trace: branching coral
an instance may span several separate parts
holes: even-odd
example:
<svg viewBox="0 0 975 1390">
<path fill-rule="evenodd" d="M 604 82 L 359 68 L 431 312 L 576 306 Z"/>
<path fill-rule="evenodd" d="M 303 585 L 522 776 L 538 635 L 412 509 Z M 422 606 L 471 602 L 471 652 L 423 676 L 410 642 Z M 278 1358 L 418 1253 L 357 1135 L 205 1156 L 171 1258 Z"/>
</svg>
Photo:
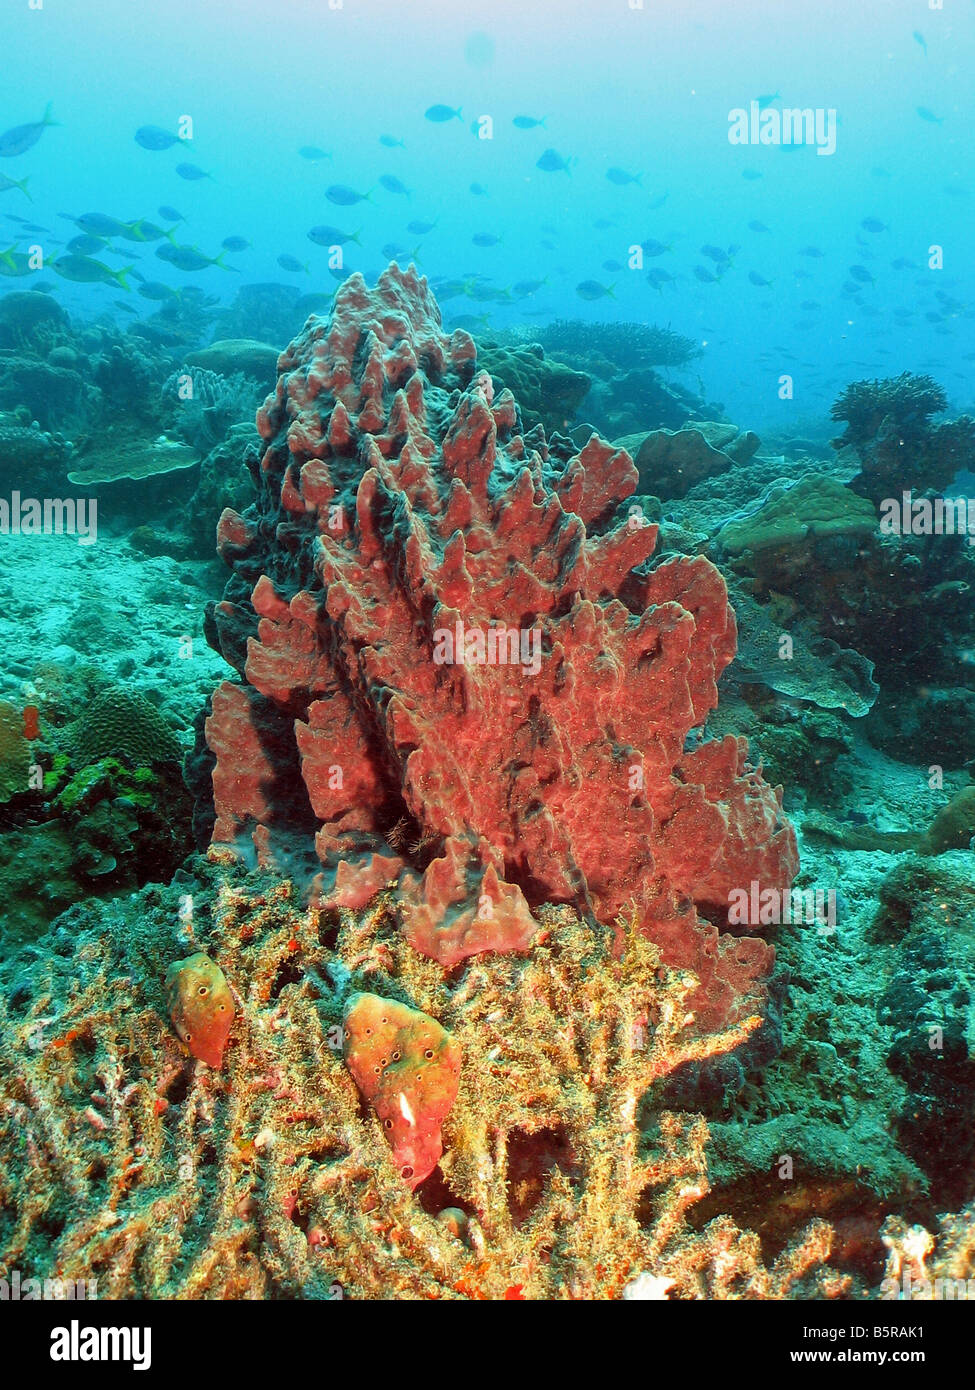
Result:
<svg viewBox="0 0 975 1390">
<path fill-rule="evenodd" d="M 557 354 L 561 351 L 584 357 L 599 355 L 608 358 L 621 367 L 651 366 L 680 367 L 702 354 L 702 350 L 696 341 L 671 329 L 641 322 L 612 321 L 603 323 L 579 320 L 556 320 L 532 332 L 546 349 Z"/>
<path fill-rule="evenodd" d="M 687 1027 L 688 976 L 661 969 L 657 950 L 624 918 L 614 933 L 584 924 L 570 908 L 545 910 L 541 939 L 529 955 L 480 957 L 453 974 L 414 952 L 398 933 L 388 898 L 330 928 L 331 915 L 294 906 L 287 885 L 223 884 L 216 887 L 206 947 L 236 996 L 237 1017 L 219 1072 L 187 1057 L 166 1019 L 161 973 L 167 956 L 198 943 L 186 912 L 180 937 L 166 909 L 138 908 L 150 921 L 141 935 L 111 906 L 85 931 L 78 911 L 71 924 L 75 950 L 49 951 L 6 996 L 0 1034 L 0 1266 L 28 1268 L 34 1276 L 97 1279 L 101 1297 L 280 1297 L 613 1298 L 645 1274 L 673 1297 L 782 1297 L 796 1280 L 824 1295 L 844 1286 L 824 1268 L 829 1230 L 816 1226 L 767 1270 L 756 1239 L 724 1216 L 695 1232 L 686 1214 L 707 1191 L 704 1121 L 663 1112 L 648 1143 L 637 1123 L 637 1102 L 682 1062 L 732 1048 L 759 1020 L 751 1019 L 705 1041 Z M 342 1008 L 361 989 L 436 1017 L 462 1058 L 458 1096 L 445 1122 L 442 1175 L 412 1194 L 377 1115 L 365 1111 L 342 1055 Z"/>
<path fill-rule="evenodd" d="M 898 378 L 851 383 L 831 409 L 832 418 L 848 423 L 844 435 L 833 442 L 837 448 L 852 444 L 860 458 L 863 472 L 851 484 L 856 492 L 876 502 L 890 496 L 897 496 L 901 488 L 941 491 L 948 486 L 958 470 L 971 467 L 975 458 L 975 420 L 967 416 L 932 426 L 929 418 L 945 409 L 948 401 L 943 390 L 931 377 L 904 373 Z"/>
</svg>

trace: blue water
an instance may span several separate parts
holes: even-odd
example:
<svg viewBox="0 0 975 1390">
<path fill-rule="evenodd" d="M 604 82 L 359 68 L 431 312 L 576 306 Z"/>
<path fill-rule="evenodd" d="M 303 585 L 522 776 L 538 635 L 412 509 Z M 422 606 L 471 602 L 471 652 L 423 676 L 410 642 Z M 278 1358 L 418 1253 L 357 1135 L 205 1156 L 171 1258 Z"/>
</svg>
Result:
<svg viewBox="0 0 975 1390">
<path fill-rule="evenodd" d="M 497 304 L 455 297 L 443 306 L 446 323 L 472 315 L 474 333 L 568 317 L 657 322 L 692 337 L 706 349 L 683 379 L 751 427 L 813 428 L 849 379 L 918 369 L 937 376 L 956 407 L 970 404 L 975 322 L 972 252 L 975 4 L 957 2 L 937 11 L 910 0 L 866 4 L 701 0 L 676 5 L 620 0 L 494 0 L 486 7 L 426 0 L 404 5 L 384 0 L 286 0 L 218 6 L 97 0 L 33 9 L 23 0 L 0 18 L 4 68 L 0 128 L 39 120 L 48 101 L 56 122 L 25 154 L 0 159 L 0 174 L 29 181 L 33 204 L 14 189 L 0 194 L 3 247 L 41 246 L 48 267 L 77 229 L 61 217 L 98 210 L 127 222 L 172 205 L 186 217 L 175 238 L 216 258 L 226 236 L 244 236 L 252 248 L 202 272 L 182 273 L 156 258 L 154 246 L 115 242 L 140 257 L 98 257 L 178 288 L 192 282 L 227 303 L 243 281 L 293 281 L 307 292 L 334 291 L 327 250 L 308 241 L 308 229 L 324 222 L 361 235 L 344 249 L 344 267 L 374 277 L 386 262 L 382 247 L 397 244 L 429 276 L 504 291 L 523 281 L 544 280 L 536 293 Z M 820 156 L 814 146 L 735 146 L 728 139 L 730 111 L 778 92 L 770 106 L 836 110 L 836 153 Z M 117 300 L 148 316 L 158 306 L 114 285 L 76 284 L 37 270 L 73 315 L 126 317 Z M 146 123 L 172 130 L 188 115 L 193 141 L 158 153 L 141 148 L 133 136 Z M 696 279 L 694 266 L 716 271 L 701 246 L 737 249 L 714 284 Z M 674 248 L 631 270 L 629 249 L 652 238 Z M 346 185 L 371 198 L 347 209 L 327 201 L 330 185 Z M 460 109 L 463 118 L 436 125 L 423 114 L 437 102 Z M 181 162 L 196 164 L 213 178 L 188 183 L 174 172 Z M 569 169 L 543 172 L 536 162 L 552 148 Z M 590 303 L 575 288 L 589 280 L 612 292 Z M 385 190 L 380 176 L 393 175 L 412 191 L 409 198 Z M 493 122 L 490 140 L 476 137 L 470 123 L 485 116 Z M 332 157 L 309 163 L 297 151 L 318 145 Z M 606 178 L 611 167 L 640 178 L 622 187 Z M 281 270 L 282 253 L 308 265 L 308 273 Z M 656 290 L 647 280 L 651 268 L 676 277 Z M 943 247 L 943 269 L 928 269 L 930 247 Z M 406 230 L 413 219 L 437 224 L 424 236 Z M 544 119 L 544 127 L 517 129 L 515 116 Z M 850 282 L 849 267 L 862 266 L 874 282 Z M 27 234 L 10 213 L 50 229 Z M 792 399 L 780 400 L 782 374 L 792 376 Z M 489 248 L 472 243 L 480 233 L 503 239 Z M 403 141 L 405 148 L 384 148 L 383 133 Z"/>
</svg>

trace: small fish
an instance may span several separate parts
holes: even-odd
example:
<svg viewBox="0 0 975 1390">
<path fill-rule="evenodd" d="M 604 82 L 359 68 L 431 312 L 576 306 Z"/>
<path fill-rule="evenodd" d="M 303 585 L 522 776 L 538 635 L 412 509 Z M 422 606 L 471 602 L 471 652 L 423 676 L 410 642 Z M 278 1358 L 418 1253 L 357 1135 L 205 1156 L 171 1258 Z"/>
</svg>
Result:
<svg viewBox="0 0 975 1390">
<path fill-rule="evenodd" d="M 517 282 L 513 287 L 513 292 L 517 298 L 524 298 L 532 296 L 542 287 L 548 283 L 547 278 L 543 279 L 534 279 Z"/>
<path fill-rule="evenodd" d="M 13 157 L 24 153 L 36 144 L 47 127 L 61 124 L 51 119 L 51 103 L 48 103 L 41 121 L 27 124 L 12 128 L 0 135 L 0 157 Z"/>
<path fill-rule="evenodd" d="M 242 252 L 251 248 L 251 243 L 245 238 L 241 236 L 232 235 L 225 238 L 221 244 L 223 249 L 229 252 Z"/>
<path fill-rule="evenodd" d="M 332 155 L 319 147 L 310 145 L 307 145 L 300 148 L 298 152 L 300 157 L 310 162 L 317 162 L 326 159 L 331 159 Z"/>
<path fill-rule="evenodd" d="M 466 314 L 452 318 L 449 327 L 462 329 L 470 332 L 474 330 L 486 331 L 490 323 L 490 316 L 485 314 L 475 316 L 475 315 Z"/>
<path fill-rule="evenodd" d="M 606 176 L 608 180 L 618 186 L 625 186 L 633 183 L 642 185 L 642 174 L 633 175 L 617 167 L 613 167 L 608 170 Z"/>
<path fill-rule="evenodd" d="M 651 211 L 660 209 L 666 202 L 669 196 L 669 191 L 661 195 L 660 195 L 650 200 L 648 206 Z"/>
<path fill-rule="evenodd" d="M 352 206 L 362 201 L 373 201 L 368 193 L 363 194 L 357 192 L 348 186 L 336 184 L 328 187 L 325 192 L 326 198 L 335 205 L 342 206 Z"/>
<path fill-rule="evenodd" d="M 888 230 L 888 225 L 883 223 L 878 218 L 868 217 L 861 221 L 860 226 L 867 231 L 874 233 L 879 233 Z"/>
<path fill-rule="evenodd" d="M 546 123 L 546 118 L 533 118 L 528 116 L 520 115 L 513 118 L 513 125 L 519 129 L 526 130 L 534 129 L 538 127 L 545 127 Z"/>
<path fill-rule="evenodd" d="M 702 266 L 697 265 L 693 267 L 693 273 L 698 280 L 704 283 L 718 283 L 718 277 L 713 274 L 710 270 Z"/>
<path fill-rule="evenodd" d="M 222 254 L 215 258 L 208 257 L 196 247 L 180 246 L 167 242 L 156 250 L 157 257 L 166 261 L 176 268 L 185 272 L 200 271 L 214 265 L 227 270 L 235 269 L 224 264 Z"/>
<path fill-rule="evenodd" d="M 544 151 L 542 155 L 536 162 L 536 167 L 544 172 L 563 172 L 570 173 L 570 163 L 550 147 Z"/>
<path fill-rule="evenodd" d="M 712 245 L 705 244 L 700 249 L 700 253 L 718 265 L 726 267 L 730 260 L 729 256 L 722 248 Z"/>
<path fill-rule="evenodd" d="M 819 302 L 811 300 L 805 300 L 800 305 L 801 309 L 806 312 L 814 312 L 821 309 L 821 305 Z"/>
<path fill-rule="evenodd" d="M 759 233 L 767 233 L 771 231 L 761 220 L 753 220 L 748 223 L 748 228 L 754 232 Z"/>
<path fill-rule="evenodd" d="M 127 240 L 146 243 L 170 237 L 170 232 L 163 229 L 146 219 L 138 219 L 131 223 L 125 224 L 120 235 Z"/>
<path fill-rule="evenodd" d="M 126 279 L 127 274 L 133 269 L 131 265 L 115 271 L 90 257 L 81 255 L 67 255 L 51 263 L 51 268 L 62 277 L 76 283 L 115 283 L 128 291 L 130 287 Z"/>
<path fill-rule="evenodd" d="M 0 192 L 4 192 L 14 188 L 18 189 L 27 197 L 29 201 L 33 201 L 27 189 L 28 177 L 18 181 L 10 178 L 4 174 L 0 172 Z"/>
<path fill-rule="evenodd" d="M 123 235 L 128 225 L 116 219 L 102 213 L 87 213 L 75 219 L 75 225 L 83 232 L 106 239 Z"/>
<path fill-rule="evenodd" d="M 915 108 L 919 117 L 926 122 L 939 125 L 944 123 L 945 118 L 936 116 L 928 107 L 919 106 Z"/>
<path fill-rule="evenodd" d="M 914 30 L 912 35 L 914 40 L 921 48 L 927 57 L 927 43 L 922 33 L 918 30 Z"/>
<path fill-rule="evenodd" d="M 748 181 L 756 181 L 762 178 L 763 176 L 762 172 L 752 168 L 748 168 L 742 171 L 742 178 Z"/>
<path fill-rule="evenodd" d="M 382 187 L 392 194 L 409 197 L 411 197 L 411 191 L 405 186 L 401 180 L 392 175 L 386 174 L 380 176 L 378 181 Z"/>
<path fill-rule="evenodd" d="M 351 234 L 347 233 L 336 227 L 326 224 L 319 224 L 310 229 L 307 235 L 314 243 L 321 246 L 344 245 L 351 241 L 361 246 L 360 235 L 361 230 Z"/>
<path fill-rule="evenodd" d="M 647 274 L 645 279 L 659 292 L 662 285 L 667 284 L 675 283 L 676 277 L 669 272 L 662 268 L 653 267 Z"/>
<path fill-rule="evenodd" d="M 823 258 L 825 253 L 819 248 L 813 245 L 809 245 L 801 249 L 798 254 L 815 259 L 819 259 Z"/>
<path fill-rule="evenodd" d="M 16 243 L 5 251 L 0 252 L 0 275 L 10 278 L 21 278 L 34 273 L 34 269 L 31 263 L 31 256 L 18 252 Z"/>
<path fill-rule="evenodd" d="M 225 1048 L 234 1021 L 234 999 L 222 970 L 212 959 L 201 951 L 183 960 L 174 962 L 168 969 L 165 981 L 169 1014 L 175 1032 L 192 1056 L 217 1070 L 221 1067 Z"/>
<path fill-rule="evenodd" d="M 656 239 L 650 238 L 640 244 L 642 251 L 648 256 L 654 258 L 673 250 L 672 244 L 666 244 Z"/>
<path fill-rule="evenodd" d="M 777 91 L 771 94 L 761 95 L 757 98 L 759 109 L 763 109 L 771 105 L 771 103 L 780 98 L 780 92 Z"/>
<path fill-rule="evenodd" d="M 386 148 L 406 148 L 404 141 L 389 134 L 384 134 L 379 137 L 379 143 Z"/>
<path fill-rule="evenodd" d="M 477 285 L 470 288 L 468 292 L 468 297 L 475 302 L 482 303 L 490 302 L 495 303 L 505 303 L 511 301 L 511 293 L 507 290 L 488 285 Z"/>
<path fill-rule="evenodd" d="M 162 205 L 157 210 L 158 215 L 165 221 L 177 222 L 182 222 L 186 220 L 175 208 L 169 205 Z"/>
<path fill-rule="evenodd" d="M 211 175 L 194 164 L 188 163 L 182 163 L 177 165 L 175 171 L 178 176 L 187 181 L 195 181 L 207 179 L 212 179 Z"/>
<path fill-rule="evenodd" d="M 135 315 L 139 312 L 134 307 L 121 300 L 116 299 L 111 302 L 120 310 L 130 315 Z"/>
<path fill-rule="evenodd" d="M 93 236 L 82 232 L 68 241 L 65 248 L 70 254 L 86 256 L 93 255 L 103 250 L 107 243 L 104 238 Z"/>
<path fill-rule="evenodd" d="M 860 282 L 862 284 L 875 284 L 874 276 L 863 266 L 858 264 L 849 268 L 849 273 L 853 280 Z"/>
<path fill-rule="evenodd" d="M 461 108 L 455 109 L 443 104 L 438 104 L 428 107 L 424 114 L 427 120 L 436 123 L 445 123 L 455 118 L 462 120 Z"/>
<path fill-rule="evenodd" d="M 769 280 L 754 270 L 749 272 L 748 277 L 750 283 L 758 287 L 770 287 L 773 282 Z"/>
<path fill-rule="evenodd" d="M 160 282 L 144 281 L 138 285 L 136 292 L 148 300 L 156 302 L 162 302 L 169 299 L 179 297 L 179 292 Z"/>
<path fill-rule="evenodd" d="M 407 226 L 408 231 L 415 235 L 425 235 L 432 231 L 437 225 L 437 221 L 432 222 L 419 220 L 412 220 Z"/>
<path fill-rule="evenodd" d="M 502 243 L 503 237 L 488 233 L 480 233 L 472 237 L 473 244 L 482 248 L 495 246 Z"/>
<path fill-rule="evenodd" d="M 440 302 L 447 302 L 464 294 L 468 286 L 468 282 L 456 279 L 437 282 L 434 287 L 437 298 Z"/>
<path fill-rule="evenodd" d="M 615 259 L 608 259 L 601 263 L 601 268 L 610 273 L 616 273 L 621 272 L 624 268 L 621 262 Z"/>
<path fill-rule="evenodd" d="M 488 191 L 485 186 L 477 182 L 470 183 L 469 190 L 474 196 L 489 196 Z"/>
<path fill-rule="evenodd" d="M 153 125 L 147 125 L 139 128 L 135 134 L 135 140 L 142 148 L 152 151 L 160 151 L 168 149 L 178 143 L 187 143 L 179 137 L 160 127 Z"/>
<path fill-rule="evenodd" d="M 310 269 L 307 263 L 302 263 L 295 257 L 287 253 L 283 253 L 277 257 L 277 264 L 284 270 L 294 273 L 302 273 L 311 274 Z"/>
<path fill-rule="evenodd" d="M 615 285 L 605 286 L 598 282 L 590 279 L 579 283 L 576 287 L 576 294 L 582 299 L 588 302 L 596 301 L 605 297 L 616 298 L 614 293 Z"/>
</svg>

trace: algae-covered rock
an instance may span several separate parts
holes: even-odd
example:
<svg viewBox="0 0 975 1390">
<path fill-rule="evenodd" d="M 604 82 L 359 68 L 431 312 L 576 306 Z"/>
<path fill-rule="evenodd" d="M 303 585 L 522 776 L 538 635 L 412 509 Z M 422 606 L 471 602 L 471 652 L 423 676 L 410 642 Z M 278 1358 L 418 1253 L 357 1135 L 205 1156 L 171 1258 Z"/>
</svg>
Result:
<svg viewBox="0 0 975 1390">
<path fill-rule="evenodd" d="M 711 422 L 696 423 L 677 430 L 660 429 L 644 435 L 629 435 L 616 441 L 617 446 L 628 448 L 640 473 L 640 491 L 664 498 L 683 497 L 696 484 L 704 479 L 727 472 L 734 464 L 748 462 L 759 446 L 758 437 L 750 432 L 741 433 L 735 426 Z"/>
<path fill-rule="evenodd" d="M 541 423 L 548 433 L 563 431 L 572 426 L 590 386 L 589 376 L 546 356 L 543 348 L 536 344 L 514 347 L 479 345 L 477 363 L 491 375 L 496 392 L 506 388 L 510 390 L 521 408 L 526 427 Z"/>
<path fill-rule="evenodd" d="M 936 1185 L 940 1200 L 952 1205 L 970 1195 L 975 1149 L 975 890 L 972 883 L 970 855 L 906 860 L 888 874 L 879 891 L 880 904 L 872 930 L 881 942 L 897 941 L 896 951 L 877 1010 L 878 1022 L 892 1030 L 887 1066 L 908 1086 L 908 1095 L 898 1121 L 898 1137 L 903 1148 Z"/>
<path fill-rule="evenodd" d="M 182 754 L 181 746 L 175 733 L 153 704 L 139 693 L 114 686 L 97 696 L 79 718 L 73 729 L 73 745 L 78 762 L 87 766 L 103 758 L 111 757 L 136 767 L 179 762 Z"/>
<path fill-rule="evenodd" d="M 31 421 L 36 420 L 43 430 L 73 429 L 85 420 L 89 392 L 81 375 L 75 371 L 53 366 L 40 357 L 28 355 L 19 351 L 0 350 L 0 409 L 11 411 L 23 406 L 27 410 Z"/>
<path fill-rule="evenodd" d="M 0 348 L 32 347 L 41 343 L 46 343 L 59 332 L 68 329 L 68 315 L 52 296 L 35 291 L 19 291 L 6 294 L 0 300 Z"/>
<path fill-rule="evenodd" d="M 738 652 L 731 671 L 747 681 L 758 681 L 781 693 L 809 702 L 827 710 L 840 709 L 857 718 L 867 715 L 877 697 L 880 688 L 873 680 L 874 665 L 870 660 L 853 650 L 844 648 L 799 622 L 786 629 L 776 621 L 770 609 L 738 590 L 734 597 L 739 627 Z"/>
<path fill-rule="evenodd" d="M 792 553 L 786 562 L 788 568 L 796 569 L 807 563 L 812 546 L 818 539 L 839 536 L 866 536 L 877 532 L 877 514 L 868 499 L 858 497 L 830 475 L 809 473 L 792 486 L 777 486 L 771 489 L 761 506 L 751 514 L 731 519 L 718 533 L 718 542 L 728 554 L 736 557 L 752 571 L 758 566 L 757 555 L 764 567 L 773 562 L 765 552 Z"/>
<path fill-rule="evenodd" d="M 14 796 L 27 790 L 31 759 L 30 744 L 25 736 L 23 712 L 7 701 L 1 701 L 0 706 L 0 804 L 8 801 Z"/>
<path fill-rule="evenodd" d="M 191 446 L 163 435 L 152 438 L 138 436 L 127 439 L 116 436 L 96 440 L 86 449 L 79 466 L 68 473 L 68 481 L 76 486 L 90 488 L 126 481 L 140 481 L 192 468 L 199 463 L 199 454 Z"/>
<path fill-rule="evenodd" d="M 206 347 L 189 353 L 186 357 L 186 364 L 226 376 L 233 376 L 238 373 L 270 384 L 275 381 L 280 350 L 276 346 L 249 338 L 220 339 Z"/>
</svg>

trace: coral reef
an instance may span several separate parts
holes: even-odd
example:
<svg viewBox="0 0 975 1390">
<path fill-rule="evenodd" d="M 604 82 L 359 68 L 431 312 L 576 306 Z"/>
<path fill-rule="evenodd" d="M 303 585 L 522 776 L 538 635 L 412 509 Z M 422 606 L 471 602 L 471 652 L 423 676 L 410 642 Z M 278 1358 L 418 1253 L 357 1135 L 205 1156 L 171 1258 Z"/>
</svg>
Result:
<svg viewBox="0 0 975 1390">
<path fill-rule="evenodd" d="M 100 1297 L 584 1298 L 666 1296 L 679 1298 L 837 1296 L 851 1284 L 826 1266 L 832 1236 L 825 1222 L 797 1230 L 775 1262 L 764 1263 L 758 1239 L 724 1215 L 697 1229 L 688 1215 L 707 1193 L 704 1121 L 663 1111 L 645 1139 L 637 1122 L 638 1101 L 683 1062 L 734 1047 L 758 1020 L 749 1020 L 709 1039 L 689 1037 L 687 1006 L 690 978 L 661 968 L 658 954 L 631 922 L 620 921 L 618 935 L 585 925 L 569 908 L 545 910 L 542 939 L 530 955 L 479 957 L 453 977 L 402 941 L 389 900 L 379 899 L 365 915 L 343 910 L 333 930 L 315 908 L 297 909 L 285 884 L 228 883 L 216 868 L 202 865 L 177 917 L 174 891 L 145 890 L 132 922 L 116 905 L 73 909 L 57 928 L 50 949 L 7 962 L 0 994 L 0 1262 L 66 1278 L 97 1278 Z M 356 1084 L 343 1058 L 343 1032 L 363 1018 L 363 992 L 409 1026 L 448 1032 L 457 1093 L 444 1121 L 442 1170 L 414 1193 L 398 1169 L 379 1114 L 361 1114 Z M 165 954 L 203 934 L 236 999 L 237 1015 L 219 1071 L 186 1057 L 168 1023 L 160 973 Z"/>
<path fill-rule="evenodd" d="M 536 344 L 508 347 L 494 345 L 488 342 L 478 347 L 478 364 L 490 373 L 496 392 L 508 389 L 517 401 L 528 427 L 541 424 L 547 432 L 565 431 L 576 421 L 580 407 L 588 392 L 591 384 L 589 376 L 547 356 L 545 350 Z"/>
<path fill-rule="evenodd" d="M 253 379 L 249 380 L 242 371 L 227 375 L 195 365 L 175 373 L 164 383 L 162 393 L 165 401 L 176 404 L 173 413 L 173 429 L 196 449 L 207 451 L 224 440 L 229 430 L 244 421 L 251 427 L 258 400 L 263 388 L 256 388 Z"/>
<path fill-rule="evenodd" d="M 632 454 L 639 476 L 639 492 L 663 498 L 682 497 L 702 479 L 722 474 L 737 464 L 746 463 L 759 447 L 758 437 L 751 432 L 741 433 L 733 426 L 701 421 L 675 431 L 660 429 L 645 435 L 626 436 L 616 441 L 617 447 L 624 447 Z"/>
<path fill-rule="evenodd" d="M 835 448 L 853 447 L 861 462 L 862 473 L 851 483 L 854 490 L 876 502 L 900 495 L 902 490 L 940 491 L 948 486 L 958 471 L 975 465 L 975 420 L 967 416 L 932 426 L 931 416 L 945 411 L 948 402 L 944 391 L 931 377 L 905 373 L 896 378 L 856 382 L 849 385 L 831 409 L 832 418 L 847 423 L 846 432 L 833 443 Z"/>
<path fill-rule="evenodd" d="M 682 367 L 701 354 L 702 350 L 696 341 L 670 329 L 651 324 L 622 321 L 602 322 L 556 319 L 539 329 L 533 330 L 534 335 L 545 349 L 566 360 L 599 356 L 606 358 L 616 366 L 626 369 L 642 366 Z"/>
<path fill-rule="evenodd" d="M 747 763 L 745 743 L 732 737 L 684 748 L 717 703 L 715 680 L 735 654 L 735 624 L 721 576 L 706 560 L 678 558 L 647 569 L 657 530 L 622 512 L 637 476 L 628 456 L 595 438 L 568 459 L 553 454 L 539 430 L 524 437 L 510 392 L 488 399 L 476 371 L 474 344 L 464 331 L 445 339 L 426 282 L 393 266 L 370 292 L 360 276 L 345 282 L 329 323 L 313 320 L 281 357 L 281 377 L 257 421 L 266 446 L 256 506 L 222 516 L 218 544 L 234 572 L 208 633 L 246 683 L 226 683 L 215 693 L 205 733 L 214 756 L 215 841 L 284 869 L 313 838 L 321 864 L 314 890 L 320 903 L 357 907 L 397 877 L 401 930 L 418 949 L 451 965 L 478 951 L 527 949 L 535 925 L 530 909 L 548 901 L 573 903 L 609 924 L 630 903 L 667 963 L 694 971 L 701 980 L 692 1002 L 699 1027 L 713 1031 L 765 1010 L 774 950 L 757 938 L 721 936 L 703 913 L 725 914 L 731 889 L 753 882 L 787 889 L 797 867 L 795 838 L 775 793 Z M 774 1050 L 773 1026 L 754 1056 Z"/>
<path fill-rule="evenodd" d="M 144 485 L 148 480 L 161 478 L 195 468 L 200 460 L 196 450 L 188 445 L 163 435 L 138 437 L 127 431 L 121 436 L 106 428 L 99 433 L 97 443 L 91 443 L 82 450 L 68 476 L 68 481 L 77 487 L 89 489 L 122 484 L 125 491 L 145 504 L 147 493 Z M 132 481 L 142 485 L 137 490 L 127 487 Z"/>
<path fill-rule="evenodd" d="M 754 576 L 764 588 L 782 588 L 821 569 L 833 550 L 828 543 L 834 537 L 862 538 L 877 534 L 877 516 L 873 505 L 828 475 L 808 473 L 794 483 L 771 488 L 756 511 L 728 520 L 718 533 L 717 542 L 730 557 L 733 567 Z"/>
<path fill-rule="evenodd" d="M 78 758 L 83 764 L 90 764 L 104 757 L 113 757 L 127 762 L 134 766 L 144 766 L 179 761 L 182 752 L 179 740 L 165 719 L 148 699 L 138 693 L 119 686 L 101 692 L 82 713 L 73 729 L 73 745 Z"/>
<path fill-rule="evenodd" d="M 187 354 L 186 362 L 192 368 L 232 379 L 242 376 L 247 379 L 258 382 L 263 387 L 270 383 L 276 374 L 279 350 L 268 343 L 248 338 L 222 339 Z"/>
</svg>

